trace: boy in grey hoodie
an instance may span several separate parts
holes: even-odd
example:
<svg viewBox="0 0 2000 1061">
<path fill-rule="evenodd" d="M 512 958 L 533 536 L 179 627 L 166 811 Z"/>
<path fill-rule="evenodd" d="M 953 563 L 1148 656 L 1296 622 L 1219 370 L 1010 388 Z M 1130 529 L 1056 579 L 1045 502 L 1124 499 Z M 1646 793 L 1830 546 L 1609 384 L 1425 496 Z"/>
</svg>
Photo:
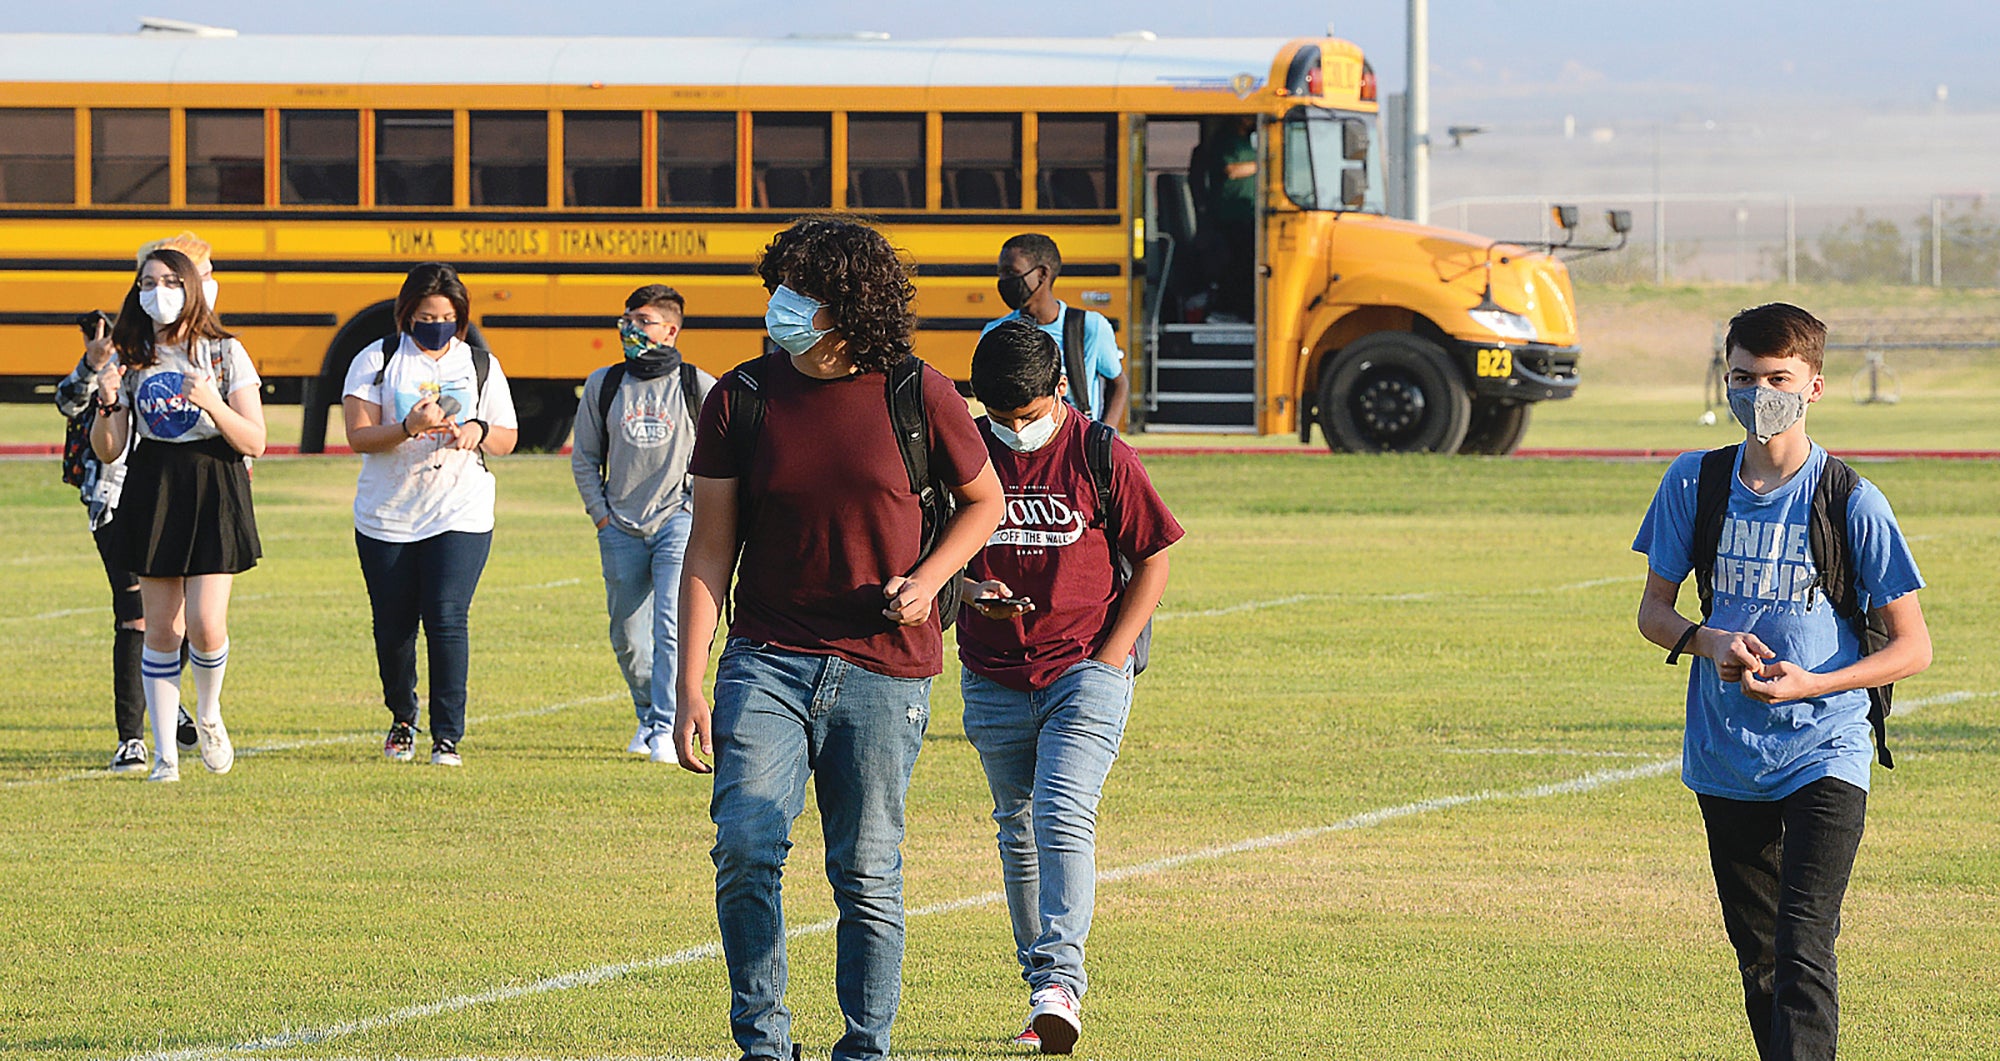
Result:
<svg viewBox="0 0 2000 1061">
<path fill-rule="evenodd" d="M 578 407 L 572 453 L 572 473 L 587 512 L 597 529 L 612 649 L 632 695 L 637 725 L 627 752 L 669 764 L 678 761 L 671 740 L 675 709 L 678 595 L 682 562 L 692 518 L 687 475 L 701 403 L 716 379 L 683 361 L 675 345 L 684 317 L 684 299 L 673 288 L 654 283 L 633 291 L 618 322 L 624 361 L 595 371 L 586 380 Z"/>
</svg>

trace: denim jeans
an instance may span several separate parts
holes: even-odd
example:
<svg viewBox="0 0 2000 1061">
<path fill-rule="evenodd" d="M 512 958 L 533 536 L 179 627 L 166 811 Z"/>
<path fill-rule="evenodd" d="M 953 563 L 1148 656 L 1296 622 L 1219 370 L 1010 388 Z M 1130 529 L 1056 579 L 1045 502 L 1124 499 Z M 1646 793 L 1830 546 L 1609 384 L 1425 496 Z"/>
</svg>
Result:
<svg viewBox="0 0 2000 1061">
<path fill-rule="evenodd" d="M 660 732 L 672 732 L 676 707 L 677 615 L 681 569 L 691 524 L 691 511 L 683 508 L 670 516 L 650 538 L 636 537 L 610 522 L 597 531 L 602 573 L 605 581 L 610 643 L 633 700 L 637 723 Z"/>
<path fill-rule="evenodd" d="M 418 709 L 416 693 L 416 638 L 421 621 L 428 651 L 429 713 L 432 738 L 456 743 L 463 738 L 469 667 L 469 607 L 490 551 L 492 533 L 447 532 L 414 542 L 398 543 L 373 539 L 356 531 L 356 546 L 371 605 L 374 638 L 385 703 L 395 720 L 416 725 Z"/>
<path fill-rule="evenodd" d="M 1867 792 L 1838 779 L 1826 778 L 1807 785 L 1781 800 L 1757 803 L 1699 795 L 1725 927 L 1737 955 L 1751 1030 L 1761 1061 L 1831 1061 L 1836 1055 L 1838 1016 L 1837 970 L 1834 946 L 1840 927 L 1840 909 L 1864 827 Z"/>
<path fill-rule="evenodd" d="M 731 986 L 731 1029 L 745 1059 L 792 1059 L 790 1015 L 783 1002 L 788 977 L 781 882 L 793 822 L 803 809 L 807 777 L 813 774 L 826 851 L 826 870 L 837 908 L 835 988 L 846 1028 L 831 1052 L 834 1060 L 886 1058 L 900 993 L 904 938 L 900 844 L 904 834 L 904 796 L 928 723 L 931 678 L 905 679 L 875 674 L 838 657 L 804 654 L 731 638 L 718 664 L 712 721 L 715 763 L 711 816 L 716 826 L 717 914 Z"/>
<path fill-rule="evenodd" d="M 1018 960 L 1031 991 L 1060 982 L 1081 999 L 1088 986 L 1082 958 L 1095 906 L 1095 818 L 1104 783 L 1119 750 L 1132 699 L 1132 674 L 1090 659 L 1070 667 L 1043 691 L 1021 692 L 964 669 L 962 675 L 965 733 L 979 755 L 992 792 L 1003 880 Z"/>
</svg>

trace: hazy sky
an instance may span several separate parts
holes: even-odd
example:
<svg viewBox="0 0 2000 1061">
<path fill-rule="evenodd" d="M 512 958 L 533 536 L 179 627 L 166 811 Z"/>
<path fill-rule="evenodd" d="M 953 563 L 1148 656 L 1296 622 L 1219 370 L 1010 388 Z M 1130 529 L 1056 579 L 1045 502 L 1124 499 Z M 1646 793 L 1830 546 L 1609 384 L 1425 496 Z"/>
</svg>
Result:
<svg viewBox="0 0 2000 1061">
<path fill-rule="evenodd" d="M 2000 39 L 2000 4 L 1985 0 L 1915 0 L 1893 5 L 1844 0 L 1552 0 L 1530 5 L 1490 0 L 1433 0 L 1431 11 L 1435 120 L 1516 120 L 1582 110 L 1586 120 L 1636 119 L 1822 107 L 1916 108 L 1930 105 L 1937 85 L 1949 85 L 1952 108 L 2000 109 L 2000 63 L 1994 62 L 1994 42 Z M 983 35 L 1092 36 L 1142 28 L 1173 36 L 1314 35 L 1332 28 L 1369 51 L 1387 92 L 1404 83 L 1404 7 L 1398 0 L 1363 3 L 1307 3 L 1300 0 L 1110 0 L 1060 7 L 1035 3 L 956 4 L 927 0 L 766 0 L 758 3 L 634 4 L 597 0 L 528 3 L 512 0 L 343 0 L 315 3 L 238 0 L 69 0 L 61 4 L 7 0 L 0 24 L 7 31 L 130 32 L 142 13 L 200 21 L 254 33 L 633 35 L 749 35 L 881 31 L 900 37 Z M 479 61 L 475 54 L 441 61 Z"/>
</svg>

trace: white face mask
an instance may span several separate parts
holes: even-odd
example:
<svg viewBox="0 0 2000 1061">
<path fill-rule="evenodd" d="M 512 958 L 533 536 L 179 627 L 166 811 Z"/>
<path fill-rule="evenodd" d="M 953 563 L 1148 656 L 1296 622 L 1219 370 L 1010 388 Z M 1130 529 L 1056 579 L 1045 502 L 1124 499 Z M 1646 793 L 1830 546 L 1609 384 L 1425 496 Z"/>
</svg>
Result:
<svg viewBox="0 0 2000 1061">
<path fill-rule="evenodd" d="M 1013 450 L 1024 453 L 1037 451 L 1051 440 L 1057 428 L 1055 412 L 1053 409 L 1050 414 L 1032 421 L 1017 431 L 989 419 L 990 426 L 996 438 Z"/>
<path fill-rule="evenodd" d="M 219 287 L 218 283 L 212 276 L 203 280 L 202 285 L 204 297 L 211 311 L 215 310 L 217 302 Z"/>
<path fill-rule="evenodd" d="M 141 308 L 160 325 L 173 324 L 180 316 L 185 304 L 185 293 L 182 289 L 161 286 L 148 290 L 141 290 L 139 297 Z"/>
</svg>

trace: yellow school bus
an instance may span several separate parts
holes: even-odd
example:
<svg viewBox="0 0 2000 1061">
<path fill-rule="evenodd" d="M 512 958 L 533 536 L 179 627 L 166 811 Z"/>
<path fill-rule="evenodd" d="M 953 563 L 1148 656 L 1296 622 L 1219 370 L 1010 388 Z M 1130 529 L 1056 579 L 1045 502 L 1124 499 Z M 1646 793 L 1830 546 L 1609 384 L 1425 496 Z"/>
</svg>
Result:
<svg viewBox="0 0 2000 1061">
<path fill-rule="evenodd" d="M 422 260 L 453 262 L 472 289 L 474 324 L 512 379 L 526 445 L 561 445 L 583 375 L 620 355 L 612 320 L 636 285 L 669 282 L 687 297 L 686 355 L 716 372 L 761 352 L 764 296 L 752 263 L 773 234 L 802 213 L 851 212 L 878 222 L 917 267 L 920 355 L 962 381 L 981 325 L 1004 312 L 993 286 L 999 244 L 1020 231 L 1052 235 L 1065 258 L 1058 296 L 1110 318 L 1128 360 L 1135 425 L 1148 429 L 1308 434 L 1316 422 L 1334 449 L 1506 452 L 1518 442 L 1531 402 L 1568 396 L 1576 385 L 1576 319 L 1568 273 L 1549 253 L 1384 217 L 1374 75 L 1357 46 L 1337 39 L 997 39 L 993 40 L 273 37 L 146 32 L 125 36 L 0 35 L 0 381 L 16 397 L 66 373 L 80 352 L 75 318 L 92 308 L 117 309 L 138 244 L 188 228 L 213 244 L 222 321 L 241 336 L 275 400 L 305 404 L 304 450 L 318 450 L 350 359 L 393 330 L 388 309 L 404 270 Z"/>
</svg>

